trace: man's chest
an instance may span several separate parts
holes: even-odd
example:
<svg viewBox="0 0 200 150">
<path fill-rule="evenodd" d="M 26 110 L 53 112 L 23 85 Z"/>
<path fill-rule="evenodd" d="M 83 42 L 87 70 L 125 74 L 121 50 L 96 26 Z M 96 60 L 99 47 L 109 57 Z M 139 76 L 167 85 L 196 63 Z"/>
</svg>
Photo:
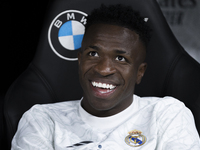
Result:
<svg viewBox="0 0 200 150">
<path fill-rule="evenodd" d="M 75 124 L 72 126 L 67 126 L 64 128 L 56 127 L 57 131 L 55 132 L 54 139 L 54 143 L 55 149 L 60 150 L 68 149 L 85 150 L 125 150 L 123 149 L 130 150 L 136 149 L 141 150 L 147 150 L 145 149 L 152 150 L 150 149 L 155 150 L 157 137 L 156 125 L 153 121 L 149 119 L 145 119 L 145 121 L 139 120 L 138 121 L 130 120 L 127 121 L 121 125 L 114 128 L 105 132 L 100 131 L 85 124 Z"/>
</svg>

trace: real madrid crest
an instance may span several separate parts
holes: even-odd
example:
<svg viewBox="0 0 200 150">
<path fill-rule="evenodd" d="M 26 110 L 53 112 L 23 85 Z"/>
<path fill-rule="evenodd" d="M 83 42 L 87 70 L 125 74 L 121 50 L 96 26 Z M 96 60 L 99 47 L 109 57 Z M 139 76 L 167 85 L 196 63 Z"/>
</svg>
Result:
<svg viewBox="0 0 200 150">
<path fill-rule="evenodd" d="M 143 134 L 142 136 L 142 132 L 138 130 L 133 130 L 127 133 L 129 134 L 125 139 L 126 144 L 127 144 L 132 147 L 138 147 L 142 145 L 146 142 L 146 138 Z"/>
<path fill-rule="evenodd" d="M 48 38 L 49 44 L 54 53 L 59 57 L 66 60 L 72 61 L 77 60 L 77 53 L 80 48 L 81 48 L 81 44 L 85 30 L 86 18 L 87 14 L 83 12 L 76 10 L 67 10 L 57 15 L 52 22 L 49 28 L 48 33 Z"/>
</svg>

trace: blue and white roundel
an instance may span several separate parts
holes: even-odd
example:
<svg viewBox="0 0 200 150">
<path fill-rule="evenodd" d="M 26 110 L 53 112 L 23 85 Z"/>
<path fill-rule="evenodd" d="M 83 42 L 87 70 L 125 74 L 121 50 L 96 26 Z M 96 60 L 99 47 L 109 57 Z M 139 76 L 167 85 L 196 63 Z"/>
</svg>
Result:
<svg viewBox="0 0 200 150">
<path fill-rule="evenodd" d="M 52 21 L 49 27 L 48 34 L 48 39 L 49 45 L 51 49 L 59 58 L 70 61 L 76 61 L 78 60 L 77 55 L 78 53 L 81 49 L 81 45 L 85 30 L 85 26 L 87 22 L 87 17 L 86 19 L 87 14 L 81 11 L 77 10 L 67 10 L 58 14 Z"/>
<path fill-rule="evenodd" d="M 81 48 L 81 44 L 84 34 L 84 29 L 85 29 L 84 25 L 79 22 L 75 20 L 70 20 L 72 21 L 69 21 L 63 24 L 60 28 L 58 34 L 58 38 L 61 45 L 65 48 L 69 50 L 75 50 Z"/>
</svg>

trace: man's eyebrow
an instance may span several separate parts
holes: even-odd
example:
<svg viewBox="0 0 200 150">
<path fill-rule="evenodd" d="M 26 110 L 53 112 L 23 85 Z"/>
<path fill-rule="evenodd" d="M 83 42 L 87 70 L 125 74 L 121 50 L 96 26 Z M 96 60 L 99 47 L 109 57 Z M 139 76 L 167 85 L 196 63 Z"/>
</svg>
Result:
<svg viewBox="0 0 200 150">
<path fill-rule="evenodd" d="M 127 51 L 124 50 L 114 49 L 114 52 L 118 54 L 128 54 Z M 91 45 L 87 47 L 98 51 L 99 50 L 101 49 L 97 46 Z"/>
<path fill-rule="evenodd" d="M 101 49 L 97 46 L 96 46 L 91 45 L 87 47 L 83 50 L 85 51 L 86 50 L 90 50 L 88 49 L 92 50 L 91 49 L 99 51 L 97 50 Z"/>
<path fill-rule="evenodd" d="M 118 54 L 123 54 L 128 53 L 126 51 L 122 50 L 115 49 L 114 51 Z"/>
<path fill-rule="evenodd" d="M 91 48 L 95 50 L 99 50 L 99 47 L 91 45 L 91 46 L 88 47 Z"/>
</svg>

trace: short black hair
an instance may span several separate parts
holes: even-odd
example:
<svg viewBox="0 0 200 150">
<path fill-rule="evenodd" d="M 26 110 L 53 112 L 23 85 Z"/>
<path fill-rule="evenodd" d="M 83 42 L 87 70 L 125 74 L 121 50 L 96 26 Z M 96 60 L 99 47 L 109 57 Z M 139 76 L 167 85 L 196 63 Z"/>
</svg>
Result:
<svg viewBox="0 0 200 150">
<path fill-rule="evenodd" d="M 144 44 L 146 47 L 150 39 L 151 35 L 150 36 L 151 30 L 150 28 L 144 20 L 144 17 L 141 17 L 139 12 L 138 11 L 134 11 L 130 6 L 124 6 L 120 4 L 115 5 L 111 5 L 107 6 L 103 4 L 98 8 L 93 10 L 90 15 L 87 16 L 87 23 L 85 27 L 85 33 L 89 27 L 93 24 L 98 23 L 102 23 L 116 25 L 124 27 L 134 31 L 138 34 L 141 40 Z"/>
</svg>

